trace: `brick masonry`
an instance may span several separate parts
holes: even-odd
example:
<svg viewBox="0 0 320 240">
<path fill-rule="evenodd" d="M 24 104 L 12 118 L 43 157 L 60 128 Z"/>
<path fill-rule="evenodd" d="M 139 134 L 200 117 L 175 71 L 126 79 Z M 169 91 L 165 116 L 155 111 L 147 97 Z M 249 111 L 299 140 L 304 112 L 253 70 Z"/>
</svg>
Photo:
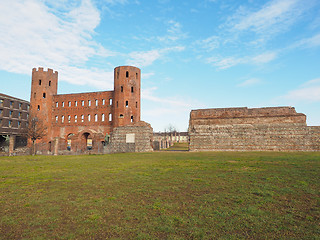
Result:
<svg viewBox="0 0 320 240">
<path fill-rule="evenodd" d="M 80 153 L 90 150 L 93 152 L 100 152 L 104 150 L 105 139 L 106 135 L 110 135 L 115 128 L 123 126 L 133 125 L 140 122 L 140 92 L 141 72 L 139 68 L 128 66 L 119 66 L 114 69 L 114 90 L 110 91 L 70 94 L 57 94 L 58 82 L 58 72 L 49 69 L 46 71 L 42 68 L 32 69 L 32 81 L 30 101 L 30 118 L 38 118 L 47 129 L 47 133 L 45 137 L 37 142 L 37 149 L 38 153 L 57 154 L 65 154 L 69 152 Z"/>
<path fill-rule="evenodd" d="M 283 151 L 320 151 L 320 127 L 311 127 L 306 125 L 306 115 L 297 113 L 293 107 L 272 107 L 270 108 L 233 108 L 193 110 L 190 114 L 189 127 L 189 134 L 190 138 L 189 147 L 190 151 Z"/>
</svg>

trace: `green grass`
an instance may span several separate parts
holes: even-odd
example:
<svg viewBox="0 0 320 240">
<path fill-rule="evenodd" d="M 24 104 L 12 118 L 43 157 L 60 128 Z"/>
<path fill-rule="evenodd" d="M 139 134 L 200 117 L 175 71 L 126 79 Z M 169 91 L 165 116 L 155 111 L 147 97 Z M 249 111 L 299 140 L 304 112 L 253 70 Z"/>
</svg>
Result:
<svg viewBox="0 0 320 240">
<path fill-rule="evenodd" d="M 156 152 L 154 153 L 138 153 L 80 156 L 50 156 L 0 157 L 0 239 L 319 239 L 320 193 L 320 153 L 299 153 L 213 152 L 196 153 L 184 152 Z"/>
<path fill-rule="evenodd" d="M 170 147 L 166 149 L 162 149 L 162 151 L 187 151 L 189 150 L 188 143 L 174 143 L 173 146 Z"/>
</svg>

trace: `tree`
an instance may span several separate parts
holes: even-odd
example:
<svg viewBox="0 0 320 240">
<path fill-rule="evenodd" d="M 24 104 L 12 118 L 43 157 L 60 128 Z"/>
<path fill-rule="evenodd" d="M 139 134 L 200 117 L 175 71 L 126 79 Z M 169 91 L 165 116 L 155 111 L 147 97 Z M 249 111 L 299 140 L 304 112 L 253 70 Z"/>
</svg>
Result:
<svg viewBox="0 0 320 240">
<path fill-rule="evenodd" d="M 42 122 L 37 118 L 35 116 L 34 118 L 30 118 L 29 123 L 26 129 L 25 134 L 27 138 L 31 139 L 32 143 L 32 155 L 34 155 L 36 154 L 35 147 L 35 141 L 38 139 L 42 139 L 47 133 L 47 128 L 43 126 Z"/>
</svg>

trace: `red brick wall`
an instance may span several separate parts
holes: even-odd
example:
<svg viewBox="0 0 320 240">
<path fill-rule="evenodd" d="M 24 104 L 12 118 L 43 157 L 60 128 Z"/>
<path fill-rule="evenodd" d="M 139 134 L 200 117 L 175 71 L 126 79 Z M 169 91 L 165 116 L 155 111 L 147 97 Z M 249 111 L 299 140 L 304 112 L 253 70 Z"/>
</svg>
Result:
<svg viewBox="0 0 320 240">
<path fill-rule="evenodd" d="M 72 148 L 79 150 L 85 150 L 86 146 L 85 135 L 89 134 L 89 138 L 93 139 L 93 147 L 101 145 L 105 135 L 112 132 L 114 127 L 130 125 L 140 121 L 140 86 L 141 72 L 139 68 L 128 66 L 121 66 L 114 69 L 114 91 L 107 91 L 86 93 L 57 95 L 58 73 L 51 70 L 45 71 L 41 68 L 38 70 L 34 68 L 32 74 L 32 83 L 30 103 L 30 115 L 39 118 L 48 129 L 48 135 L 38 142 L 48 144 L 48 147 L 43 146 L 42 149 L 50 149 L 49 142 L 53 143 L 58 137 L 59 141 L 59 150 L 67 147 L 67 139 L 72 139 Z M 111 114 L 111 122 L 109 120 Z"/>
</svg>

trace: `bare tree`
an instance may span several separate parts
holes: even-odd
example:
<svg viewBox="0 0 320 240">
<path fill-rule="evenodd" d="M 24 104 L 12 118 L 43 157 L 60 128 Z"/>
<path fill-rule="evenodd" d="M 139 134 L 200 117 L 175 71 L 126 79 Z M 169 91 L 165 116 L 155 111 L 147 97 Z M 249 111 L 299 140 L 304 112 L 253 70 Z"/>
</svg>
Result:
<svg viewBox="0 0 320 240">
<path fill-rule="evenodd" d="M 42 139 L 47 133 L 47 129 L 38 118 L 34 117 L 35 118 L 30 118 L 29 122 L 24 134 L 27 138 L 31 139 L 32 143 L 32 155 L 34 155 L 36 154 L 35 147 L 35 141 L 38 139 Z"/>
</svg>

